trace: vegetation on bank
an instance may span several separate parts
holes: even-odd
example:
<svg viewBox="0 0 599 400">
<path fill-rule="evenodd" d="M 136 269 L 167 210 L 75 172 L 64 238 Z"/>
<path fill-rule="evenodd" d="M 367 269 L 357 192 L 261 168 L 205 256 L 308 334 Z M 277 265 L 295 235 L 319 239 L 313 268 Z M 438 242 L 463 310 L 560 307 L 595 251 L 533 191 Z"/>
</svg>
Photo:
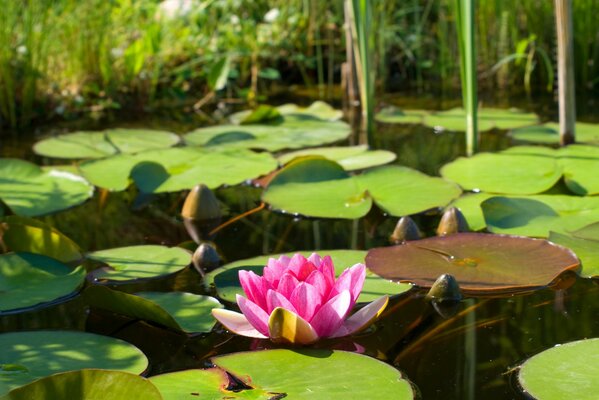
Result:
<svg viewBox="0 0 599 400">
<path fill-rule="evenodd" d="M 345 60 L 343 1 L 323 2 L 312 0 L 169 0 L 161 2 L 154 0 L 60 0 L 27 2 L 0 0 L 0 39 L 4 44 L 0 49 L 0 126 L 13 128 L 26 125 L 33 121 L 56 117 L 68 118 L 73 115 L 112 108 L 145 111 L 167 105 L 186 105 L 198 109 L 216 98 L 252 103 L 265 93 L 273 82 L 298 83 L 319 88 L 324 98 L 341 79 L 341 65 Z M 453 2 L 449 0 L 428 0 L 398 1 L 385 0 L 374 2 L 372 20 L 374 63 L 378 92 L 414 88 L 425 90 L 439 84 L 446 88 L 459 88 L 459 56 Z M 476 9 L 477 63 L 479 84 L 483 88 L 507 88 L 511 85 L 523 86 L 529 91 L 554 90 L 555 36 L 553 2 L 537 0 L 507 1 L 479 0 Z M 599 3 L 593 0 L 577 0 L 573 5 L 576 78 L 578 91 L 593 91 L 599 86 L 599 33 L 593 20 L 599 10 Z"/>
</svg>

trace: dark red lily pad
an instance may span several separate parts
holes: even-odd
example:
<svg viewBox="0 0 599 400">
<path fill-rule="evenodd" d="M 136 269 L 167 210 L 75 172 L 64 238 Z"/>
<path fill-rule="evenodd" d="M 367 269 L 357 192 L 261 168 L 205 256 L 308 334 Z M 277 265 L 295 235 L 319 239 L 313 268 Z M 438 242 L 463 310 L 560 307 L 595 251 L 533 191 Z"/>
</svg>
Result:
<svg viewBox="0 0 599 400">
<path fill-rule="evenodd" d="M 542 239 L 534 239 L 516 236 L 476 233 L 461 233 L 442 237 L 436 237 L 415 241 L 392 247 L 376 248 L 369 251 L 366 260 L 367 267 L 380 276 L 397 282 L 411 282 L 428 289 L 439 276 L 445 273 L 453 275 L 457 280 L 463 293 L 474 295 L 490 295 L 528 291 L 548 286 L 565 271 L 580 271 L 580 262 L 572 251 Z"/>
</svg>

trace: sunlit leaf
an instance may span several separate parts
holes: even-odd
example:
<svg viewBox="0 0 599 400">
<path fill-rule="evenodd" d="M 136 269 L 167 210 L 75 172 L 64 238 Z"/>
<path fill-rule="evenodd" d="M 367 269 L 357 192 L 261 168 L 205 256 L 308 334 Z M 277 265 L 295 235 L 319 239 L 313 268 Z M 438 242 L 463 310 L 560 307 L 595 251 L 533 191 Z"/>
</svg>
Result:
<svg viewBox="0 0 599 400">
<path fill-rule="evenodd" d="M 384 150 L 369 150 L 365 144 L 360 146 L 331 147 L 313 148 L 286 153 L 278 157 L 280 163 L 284 165 L 295 158 L 307 156 L 320 156 L 336 162 L 343 167 L 346 171 L 350 171 L 364 169 L 389 163 L 396 159 L 396 154 L 392 152 Z"/>
<path fill-rule="evenodd" d="M 510 134 L 515 140 L 534 143 L 551 144 L 559 144 L 559 124 L 555 122 L 549 122 L 544 124 L 520 128 L 511 131 Z M 599 124 L 586 123 L 582 122 L 577 122 L 575 128 L 576 142 L 581 143 L 591 143 L 595 144 L 599 143 Z"/>
<path fill-rule="evenodd" d="M 539 120 L 538 116 L 533 113 L 528 113 L 515 109 L 480 108 L 477 114 L 479 131 L 484 131 L 496 128 L 505 130 L 537 124 Z M 459 108 L 455 108 L 449 110 L 431 113 L 424 116 L 424 122 L 426 125 L 440 129 L 452 131 L 465 131 L 466 127 L 466 115 L 463 109 Z"/>
</svg>

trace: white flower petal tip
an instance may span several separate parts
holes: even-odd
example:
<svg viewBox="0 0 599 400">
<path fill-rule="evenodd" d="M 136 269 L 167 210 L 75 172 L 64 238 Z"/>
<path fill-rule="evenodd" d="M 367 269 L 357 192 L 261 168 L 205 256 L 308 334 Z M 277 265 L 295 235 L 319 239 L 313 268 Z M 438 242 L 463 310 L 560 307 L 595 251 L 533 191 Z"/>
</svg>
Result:
<svg viewBox="0 0 599 400">
<path fill-rule="evenodd" d="M 224 309 L 212 309 L 212 315 L 228 330 L 236 334 L 243 336 L 264 339 L 268 338 L 254 328 L 243 314 Z"/>
<path fill-rule="evenodd" d="M 331 338 L 347 336 L 358 332 L 372 324 L 382 313 L 388 304 L 389 296 L 385 295 L 365 306 L 345 320 L 343 324 L 334 334 L 330 336 Z"/>
<path fill-rule="evenodd" d="M 313 343 L 319 339 L 318 335 L 311 325 L 298 315 L 284 308 L 278 307 L 272 311 L 269 320 L 269 336 L 271 340 L 277 343 L 283 343 L 305 345 Z"/>
</svg>

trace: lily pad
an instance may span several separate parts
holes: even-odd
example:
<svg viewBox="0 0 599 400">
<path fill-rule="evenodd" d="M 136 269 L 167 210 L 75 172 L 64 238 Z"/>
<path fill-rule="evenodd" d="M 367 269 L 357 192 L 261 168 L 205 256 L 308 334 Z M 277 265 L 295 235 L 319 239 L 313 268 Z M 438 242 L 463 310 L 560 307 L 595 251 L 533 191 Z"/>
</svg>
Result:
<svg viewBox="0 0 599 400">
<path fill-rule="evenodd" d="M 26 385 L 12 390 L 4 396 L 0 396 L 0 400 L 36 400 L 59 399 L 95 400 L 108 397 L 112 400 L 142 399 L 147 400 L 162 400 L 160 393 L 156 387 L 149 381 L 141 376 L 121 371 L 114 371 L 91 369 L 86 369 L 56 374 L 37 380 Z"/>
<path fill-rule="evenodd" d="M 251 270 L 261 275 L 263 268 L 270 258 L 277 258 L 284 254 L 269 255 L 259 256 L 230 263 L 207 274 L 204 281 L 207 289 L 213 284 L 216 288 L 218 297 L 230 302 L 234 302 L 237 294 L 243 295 L 244 293 L 239 282 L 238 275 L 239 270 Z M 381 278 L 367 269 L 366 279 L 358 302 L 370 302 L 379 298 L 384 295 L 394 295 L 406 292 L 411 289 L 411 286 L 406 284 L 398 284 Z M 346 269 L 358 263 L 364 263 L 366 251 L 352 250 L 323 250 L 319 252 L 322 256 L 330 255 L 335 266 L 336 274 L 338 276 Z M 307 257 L 315 251 L 298 251 L 302 254 Z M 290 256 L 295 253 L 285 253 Z"/>
<path fill-rule="evenodd" d="M 176 247 L 171 248 L 157 245 L 142 245 L 126 247 L 116 248 L 98 251 L 86 254 L 88 259 L 100 262 L 105 264 L 112 269 L 101 272 L 96 276 L 111 280 L 122 281 L 136 279 L 151 278 L 171 274 L 180 271 L 191 263 L 191 254 L 189 251 Z"/>
<path fill-rule="evenodd" d="M 142 352 L 131 344 L 118 339 L 84 332 L 68 331 L 47 331 L 15 332 L 0 334 L 0 348 L 2 348 L 2 363 L 7 364 L 13 364 L 23 366 L 21 370 L 16 373 L 0 373 L 0 394 L 4 394 L 10 390 L 40 378 L 57 373 L 77 370 L 86 368 L 109 369 L 130 372 L 136 374 L 143 372 L 148 364 L 148 360 Z"/>
<path fill-rule="evenodd" d="M 33 219 L 17 216 L 9 216 L 0 221 L 0 237 L 6 246 L 11 250 L 15 252 L 26 252 L 44 255 L 66 263 L 77 263 L 83 258 L 79 246 L 70 239 L 57 230 L 46 224 Z"/>
<path fill-rule="evenodd" d="M 581 228 L 592 222 L 599 221 L 599 197 L 582 197 L 562 195 L 536 195 L 523 197 L 509 197 L 495 196 L 482 202 L 481 206 L 488 229 L 495 233 L 503 233 L 539 237 L 548 237 L 550 231 L 561 233 L 567 233 Z"/>
<path fill-rule="evenodd" d="M 228 390 L 229 382 L 229 378 L 226 372 L 221 369 L 216 368 L 204 369 L 206 370 L 196 369 L 186 370 L 153 376 L 149 379 L 159 390 L 164 400 L 179 400 L 189 396 L 199 400 L 206 399 L 218 399 L 220 398 L 233 399 L 239 398 L 252 399 L 247 392 L 256 393 L 251 390 L 247 390 L 242 392 L 236 392 Z M 260 398 L 258 395 L 254 398 Z"/>
<path fill-rule="evenodd" d="M 550 189 L 561 177 L 562 171 L 555 159 L 546 157 L 541 157 L 533 155 L 481 153 L 469 158 L 461 157 L 451 163 L 444 165 L 441 169 L 442 176 L 459 184 L 464 190 L 479 190 L 494 193 L 517 194 L 536 194 Z"/>
<path fill-rule="evenodd" d="M 562 166 L 566 185 L 573 192 L 580 195 L 594 195 L 599 194 L 599 174 L 596 172 L 599 171 L 599 147 L 586 145 L 571 145 L 559 150 L 559 156 L 558 163 Z"/>
<path fill-rule="evenodd" d="M 549 237 L 550 241 L 568 248 L 575 252 L 581 261 L 582 265 L 582 270 L 579 274 L 584 277 L 591 278 L 599 277 L 599 240 L 596 240 L 552 232 L 550 232 Z"/>
<path fill-rule="evenodd" d="M 0 314 L 8 311 L 26 308 L 55 301 L 66 296 L 70 295 L 82 285 L 86 274 L 85 270 L 81 267 L 73 269 L 49 257 L 28 253 L 7 253 L 0 256 Z"/>
<path fill-rule="evenodd" d="M 482 108 L 478 110 L 478 130 L 483 131 L 490 130 L 495 128 L 505 130 L 537 124 L 539 120 L 537 115 L 533 113 L 527 113 L 523 111 L 515 109 Z M 424 116 L 424 124 L 439 129 L 453 131 L 466 131 L 466 112 L 461 108 L 455 108 L 449 110 L 432 113 Z"/>
<path fill-rule="evenodd" d="M 596 400 L 599 387 L 599 338 L 592 338 L 559 345 L 544 351 L 530 358 L 522 364 L 517 378 L 525 391 L 536 399 L 541 400 L 575 399 L 580 400 Z"/>
<path fill-rule="evenodd" d="M 421 110 L 403 110 L 393 106 L 391 106 L 382 110 L 375 115 L 375 120 L 379 122 L 386 123 L 413 124 L 419 124 L 423 123 L 424 117 L 430 113 L 429 111 Z"/>
<path fill-rule="evenodd" d="M 294 351 L 280 349 L 255 352 L 236 353 L 213 358 L 211 362 L 238 378 L 246 385 L 252 388 L 247 394 L 249 398 L 280 398 L 284 396 L 295 399 L 330 399 L 334 398 L 355 399 L 413 399 L 414 392 L 409 382 L 402 378 L 401 373 L 389 365 L 377 360 L 363 355 L 341 351 L 315 350 Z"/>
<path fill-rule="evenodd" d="M 346 171 L 350 171 L 364 169 L 389 163 L 395 160 L 397 156 L 392 152 L 384 150 L 368 150 L 368 146 L 362 144 L 361 146 L 331 147 L 314 148 L 287 153 L 278 157 L 279 163 L 285 164 L 296 158 L 308 156 L 320 156 L 336 162 L 343 167 Z"/>
<path fill-rule="evenodd" d="M 269 173 L 277 167 L 277 161 L 269 153 L 256 153 L 243 149 L 223 149 L 173 148 L 150 151 L 133 155 L 119 155 L 99 160 L 92 160 L 82 163 L 80 167 L 83 175 L 94 185 L 111 190 L 125 190 L 129 185 L 131 177 L 142 191 L 149 193 L 157 193 L 177 191 L 189 189 L 202 182 L 210 188 L 215 188 L 222 185 L 235 185 L 247 180 Z"/>
<path fill-rule="evenodd" d="M 464 293 L 475 295 L 490 295 L 528 291 L 549 285 L 562 273 L 569 270 L 576 271 L 580 270 L 580 264 L 576 256 L 567 249 L 544 240 L 502 235 L 475 233 L 458 233 L 442 237 L 435 237 L 409 242 L 396 246 L 372 249 L 368 253 L 366 260 L 367 267 L 384 278 L 399 282 L 410 282 L 425 288 L 429 288 L 441 274 L 453 274 Z"/>
<path fill-rule="evenodd" d="M 510 134 L 515 140 L 533 143 L 548 144 L 559 144 L 559 124 L 555 122 L 549 122 L 544 124 L 520 128 L 513 130 Z M 576 143 L 590 143 L 595 144 L 599 143 L 599 124 L 586 123 L 582 122 L 577 122 L 575 128 Z"/>
<path fill-rule="evenodd" d="M 144 129 L 126 129 L 119 128 L 96 132 L 83 131 L 60 135 L 42 140 L 36 143 L 33 148 L 34 152 L 43 156 L 58 158 L 69 159 L 100 158 L 121 153 L 135 153 L 154 149 L 171 147 L 179 142 L 179 137 L 175 134 L 170 132 Z"/>
<path fill-rule="evenodd" d="M 217 300 L 212 297 L 183 292 L 141 292 L 134 294 L 129 294 L 100 286 L 92 286 L 85 290 L 85 296 L 90 306 L 101 309 L 143 320 L 151 321 L 175 330 L 189 333 L 200 332 L 209 332 L 216 322 L 211 314 L 211 309 L 224 307 Z"/>
<path fill-rule="evenodd" d="M 285 149 L 295 149 L 326 144 L 346 139 L 351 134 L 351 127 L 343 121 L 327 121 L 304 115 L 286 115 L 281 123 L 275 124 L 225 125 L 201 128 L 189 133 L 184 136 L 185 143 L 191 146 L 220 147 L 254 149 L 261 149 L 273 152 Z"/>
<path fill-rule="evenodd" d="M 75 206 L 82 203 L 93 195 L 93 187 L 84 179 L 79 176 L 56 170 L 42 170 L 39 166 L 22 160 L 6 158 L 0 160 L 0 198 L 16 215 L 37 216 L 48 214 Z"/>
<path fill-rule="evenodd" d="M 289 115 L 296 114 L 305 115 L 329 121 L 336 121 L 341 119 L 343 115 L 342 111 L 334 108 L 327 103 L 322 101 L 316 101 L 307 107 L 301 107 L 291 103 L 286 104 L 279 106 L 276 108 L 281 115 Z"/>
</svg>

